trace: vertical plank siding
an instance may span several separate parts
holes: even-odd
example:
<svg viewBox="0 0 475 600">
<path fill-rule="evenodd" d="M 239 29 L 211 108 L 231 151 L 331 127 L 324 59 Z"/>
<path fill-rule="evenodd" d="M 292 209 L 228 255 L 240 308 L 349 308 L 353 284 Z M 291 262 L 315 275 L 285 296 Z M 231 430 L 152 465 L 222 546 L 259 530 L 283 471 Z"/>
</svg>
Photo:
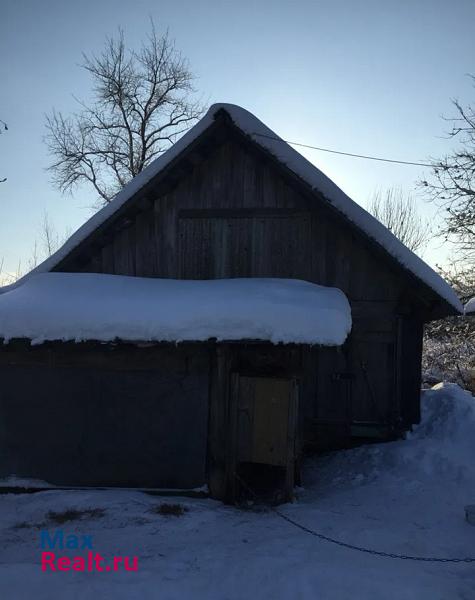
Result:
<svg viewBox="0 0 475 600">
<path fill-rule="evenodd" d="M 60 485 L 133 486 L 171 488 L 193 488 L 206 484 L 209 388 L 209 353 L 206 347 L 198 345 L 140 348 L 136 346 L 71 344 L 58 344 L 38 346 L 16 352 L 11 348 L 0 348 L 0 458 L 0 478 L 15 473 L 23 477 L 42 479 Z"/>
<path fill-rule="evenodd" d="M 398 321 L 400 301 L 410 285 L 399 271 L 394 270 L 370 248 L 365 239 L 317 198 L 311 200 L 268 159 L 250 146 L 230 137 L 197 164 L 190 168 L 173 189 L 150 198 L 149 208 L 130 217 L 130 222 L 110 235 L 80 270 L 86 271 L 152 277 L 201 279 L 231 277 L 285 277 L 302 279 L 342 289 L 352 303 L 353 331 L 343 351 L 322 349 L 312 352 L 305 358 L 303 411 L 308 415 L 306 429 L 316 431 L 321 423 L 347 424 L 351 421 L 391 424 L 400 417 L 400 406 L 404 405 L 406 427 L 417 420 L 419 400 L 416 384 L 402 381 L 408 355 L 418 355 L 419 336 L 404 336 L 404 352 L 398 351 Z"/>
</svg>

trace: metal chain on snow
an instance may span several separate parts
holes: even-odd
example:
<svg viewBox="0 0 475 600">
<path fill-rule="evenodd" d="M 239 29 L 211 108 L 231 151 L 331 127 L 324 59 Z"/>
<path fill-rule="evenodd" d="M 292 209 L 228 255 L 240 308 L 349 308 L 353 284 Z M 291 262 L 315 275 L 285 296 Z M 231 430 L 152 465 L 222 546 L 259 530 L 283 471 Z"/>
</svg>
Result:
<svg viewBox="0 0 475 600">
<path fill-rule="evenodd" d="M 327 536 L 299 523 L 281 512 L 276 507 L 270 507 L 271 511 L 285 521 L 297 528 L 317 538 L 327 542 L 332 543 L 345 548 L 381 557 L 405 560 L 409 560 L 423 562 L 452 563 L 475 563 L 475 558 L 469 557 L 464 558 L 426 557 L 415 556 L 379 551 L 347 543 Z M 257 499 L 258 495 L 247 485 L 237 473 L 234 474 L 236 478 L 247 491 Z"/>
<path fill-rule="evenodd" d="M 471 563 L 475 562 L 475 558 L 468 557 L 464 558 L 450 558 L 424 557 L 398 554 L 379 551 L 346 543 L 335 539 L 315 531 L 297 522 L 285 515 L 275 508 L 271 508 L 273 512 L 284 520 L 303 531 L 325 541 L 350 549 L 374 555 L 388 558 L 427 562 L 450 563 Z"/>
</svg>

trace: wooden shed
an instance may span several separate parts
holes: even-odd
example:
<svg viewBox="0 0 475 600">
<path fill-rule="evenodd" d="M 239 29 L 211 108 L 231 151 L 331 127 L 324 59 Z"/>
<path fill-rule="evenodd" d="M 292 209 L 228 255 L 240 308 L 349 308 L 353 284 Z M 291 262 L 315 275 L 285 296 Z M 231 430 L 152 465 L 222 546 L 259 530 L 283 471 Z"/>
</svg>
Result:
<svg viewBox="0 0 475 600">
<path fill-rule="evenodd" d="M 281 499 L 289 497 L 305 451 L 343 447 L 368 439 L 395 439 L 419 421 L 420 370 L 423 323 L 462 311 L 461 303 L 449 285 L 325 176 L 247 111 L 232 105 L 215 105 L 192 130 L 123 189 L 114 200 L 79 229 L 57 253 L 18 283 L 0 293 L 0 380 L 0 476 L 15 474 L 70 485 L 130 485 L 144 487 L 193 488 L 208 484 L 212 496 L 232 501 L 249 488 L 278 491 Z M 27 323 L 38 313 L 30 296 L 14 310 L 12 298 L 39 280 L 46 289 L 53 274 L 74 274 L 102 278 L 108 275 L 124 276 L 120 294 L 127 298 L 131 277 L 162 280 L 287 280 L 339 289 L 350 302 L 352 329 L 346 341 L 303 335 L 283 337 L 244 333 L 229 339 L 224 336 L 166 339 L 156 335 L 133 340 L 119 334 L 116 339 L 85 335 L 70 339 L 52 330 L 32 335 Z M 297 307 L 293 317 L 281 317 L 290 328 L 302 312 Z M 320 315 L 317 330 L 326 320 L 315 304 L 315 315 Z M 266 311 L 251 319 L 257 328 Z M 10 327 L 16 310 L 18 329 Z"/>
</svg>

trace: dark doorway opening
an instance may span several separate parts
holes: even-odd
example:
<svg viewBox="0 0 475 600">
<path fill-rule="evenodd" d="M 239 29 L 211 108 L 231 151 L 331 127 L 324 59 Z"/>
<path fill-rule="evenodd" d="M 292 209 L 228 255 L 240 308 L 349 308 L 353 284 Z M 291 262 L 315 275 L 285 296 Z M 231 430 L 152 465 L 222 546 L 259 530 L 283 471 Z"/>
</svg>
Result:
<svg viewBox="0 0 475 600">
<path fill-rule="evenodd" d="M 286 479 L 287 475 L 285 467 L 272 465 L 248 462 L 238 463 L 237 469 L 239 488 L 239 496 L 240 500 L 262 503 L 278 504 L 286 500 Z"/>
</svg>

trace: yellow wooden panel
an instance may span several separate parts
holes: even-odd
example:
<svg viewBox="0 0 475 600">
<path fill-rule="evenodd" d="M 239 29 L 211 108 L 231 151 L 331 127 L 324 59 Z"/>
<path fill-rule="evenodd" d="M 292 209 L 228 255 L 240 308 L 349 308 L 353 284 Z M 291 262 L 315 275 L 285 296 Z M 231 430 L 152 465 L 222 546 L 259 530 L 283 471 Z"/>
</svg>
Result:
<svg viewBox="0 0 475 600">
<path fill-rule="evenodd" d="M 255 384 L 252 447 L 252 462 L 280 466 L 286 466 L 288 458 L 288 427 L 290 392 L 290 382 L 286 380 L 257 378 Z"/>
</svg>

